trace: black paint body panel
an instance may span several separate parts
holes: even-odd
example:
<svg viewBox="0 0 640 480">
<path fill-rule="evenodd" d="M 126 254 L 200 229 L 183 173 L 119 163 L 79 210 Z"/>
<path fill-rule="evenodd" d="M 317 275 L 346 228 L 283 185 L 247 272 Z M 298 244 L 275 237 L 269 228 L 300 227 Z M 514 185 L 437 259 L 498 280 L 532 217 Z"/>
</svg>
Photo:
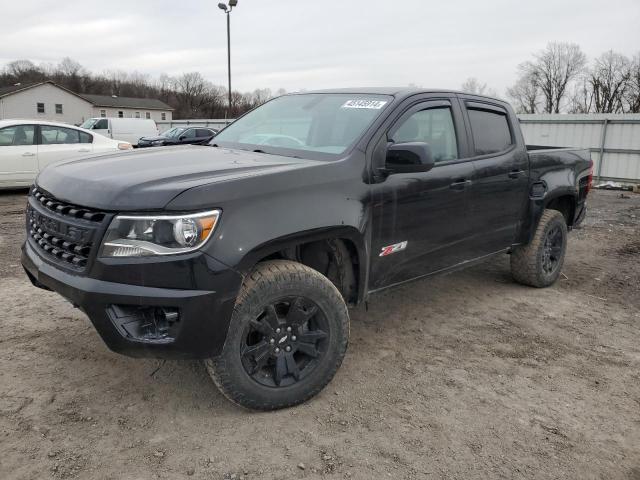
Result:
<svg viewBox="0 0 640 480">
<path fill-rule="evenodd" d="M 234 302 L 245 274 L 261 259 L 299 243 L 326 238 L 347 239 L 357 253 L 358 301 L 363 301 L 369 293 L 426 275 L 459 268 L 529 240 L 547 202 L 561 195 L 574 199 L 576 219 L 584 215 L 584 198 L 579 198 L 579 180 L 587 174 L 590 164 L 588 152 L 569 150 L 542 150 L 528 154 L 514 111 L 503 101 L 445 91 L 360 89 L 341 92 L 393 94 L 393 100 L 352 149 L 334 162 L 204 146 L 153 148 L 65 163 L 45 169 L 37 179 L 37 186 L 61 201 L 104 211 L 109 218 L 120 212 L 194 212 L 216 208 L 223 211 L 213 236 L 197 253 L 161 257 L 106 259 L 93 255 L 85 272 L 70 272 L 39 254 L 29 240 L 23 248 L 22 262 L 33 282 L 60 293 L 86 312 L 110 348 L 132 356 L 203 358 L 217 354 L 224 343 Z M 460 160 L 442 162 L 426 173 L 382 174 L 389 131 L 408 109 L 433 104 L 446 105 L 453 111 Z M 176 342 L 164 345 L 147 345 L 122 336 L 113 326 L 104 310 L 111 304 L 171 306 L 185 312 Z M 507 112 L 513 135 L 513 146 L 497 155 L 475 156 L 465 105 L 467 101 L 484 102 Z M 406 241 L 406 249 L 385 257 L 378 256 L 384 247 Z M 545 186 L 542 196 L 530 196 L 534 181 Z"/>
</svg>

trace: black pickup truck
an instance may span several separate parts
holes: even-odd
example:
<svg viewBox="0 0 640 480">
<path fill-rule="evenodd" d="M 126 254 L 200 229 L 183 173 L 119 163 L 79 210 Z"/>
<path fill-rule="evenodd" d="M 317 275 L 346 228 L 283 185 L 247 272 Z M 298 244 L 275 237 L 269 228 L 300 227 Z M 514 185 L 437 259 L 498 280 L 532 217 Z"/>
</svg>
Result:
<svg viewBox="0 0 640 480">
<path fill-rule="evenodd" d="M 87 314 L 107 345 L 116 352 L 139 357 L 204 359 L 211 377 L 229 399 L 248 408 L 268 410 L 295 405 L 315 395 L 331 380 L 343 360 L 349 339 L 349 306 L 364 302 L 372 293 L 419 278 L 464 267 L 500 254 L 509 254 L 514 280 L 537 288 L 551 285 L 558 277 L 564 261 L 568 231 L 583 220 L 593 167 L 587 151 L 563 149 L 527 150 L 514 112 L 507 103 L 495 99 L 440 90 L 346 89 L 286 95 L 269 101 L 226 127 L 206 146 L 173 147 L 127 152 L 54 165 L 41 172 L 28 198 L 22 265 L 35 286 L 58 292 Z"/>
</svg>

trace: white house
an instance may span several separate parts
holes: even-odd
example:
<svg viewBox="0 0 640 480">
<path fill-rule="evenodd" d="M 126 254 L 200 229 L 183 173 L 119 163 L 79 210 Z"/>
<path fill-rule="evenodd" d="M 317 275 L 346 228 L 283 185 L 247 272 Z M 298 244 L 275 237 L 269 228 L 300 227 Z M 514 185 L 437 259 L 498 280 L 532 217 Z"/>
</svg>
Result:
<svg viewBox="0 0 640 480">
<path fill-rule="evenodd" d="M 55 121 L 73 124 L 80 124 L 89 118 L 102 117 L 148 118 L 158 121 L 172 121 L 172 108 L 160 100 L 102 95 L 77 94 L 50 81 L 40 83 L 28 84 L 17 84 L 6 87 L 0 87 L 0 119 L 37 119 Z"/>
</svg>

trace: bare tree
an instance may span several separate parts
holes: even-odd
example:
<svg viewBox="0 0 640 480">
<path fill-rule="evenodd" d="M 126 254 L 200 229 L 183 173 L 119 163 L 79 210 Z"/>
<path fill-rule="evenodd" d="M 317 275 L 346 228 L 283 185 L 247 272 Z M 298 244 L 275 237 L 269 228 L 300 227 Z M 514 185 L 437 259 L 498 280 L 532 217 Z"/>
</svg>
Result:
<svg viewBox="0 0 640 480">
<path fill-rule="evenodd" d="M 517 113 L 537 113 L 539 110 L 540 99 L 541 93 L 537 78 L 536 76 L 531 74 L 527 69 L 521 66 L 519 76 L 514 86 L 507 89 L 507 95 L 512 101 Z"/>
<path fill-rule="evenodd" d="M 581 79 L 577 81 L 572 95 L 569 100 L 568 113 L 589 113 L 593 111 L 593 92 L 587 75 L 583 75 Z"/>
<path fill-rule="evenodd" d="M 65 78 L 67 87 L 76 92 L 82 92 L 82 78 L 85 73 L 81 64 L 69 57 L 64 57 L 56 67 L 54 73 L 55 81 L 59 82 L 61 78 Z"/>
<path fill-rule="evenodd" d="M 640 52 L 634 56 L 630 66 L 630 75 L 628 87 L 625 96 L 625 111 L 631 113 L 640 113 Z"/>
<path fill-rule="evenodd" d="M 466 93 L 474 94 L 479 95 L 485 95 L 495 97 L 497 96 L 497 92 L 495 90 L 488 88 L 487 83 L 481 83 L 477 78 L 473 77 L 469 77 L 461 86 L 461 90 Z"/>
<path fill-rule="evenodd" d="M 20 59 L 9 63 L 4 68 L 4 74 L 9 77 L 11 83 L 27 83 L 39 81 L 43 80 L 44 73 L 34 63 L 29 60 Z"/>
<path fill-rule="evenodd" d="M 628 88 L 631 77 L 631 63 L 629 59 L 623 55 L 610 51 L 604 53 L 596 59 L 588 75 L 588 81 L 591 87 L 591 93 L 593 97 L 593 105 L 595 112 L 602 113 L 618 113 L 623 111 L 625 94 Z"/>
<path fill-rule="evenodd" d="M 549 113 L 559 113 L 569 85 L 584 69 L 586 62 L 586 57 L 577 44 L 550 42 L 546 48 L 535 55 L 535 60 L 523 63 L 520 68 L 536 79 L 544 99 L 544 112 Z"/>
<path fill-rule="evenodd" d="M 201 111 L 210 100 L 210 93 L 213 86 L 198 72 L 189 72 L 182 75 L 177 79 L 176 84 L 178 92 L 178 96 L 181 100 L 184 111 L 188 118 L 197 118 L 202 115 Z"/>
</svg>

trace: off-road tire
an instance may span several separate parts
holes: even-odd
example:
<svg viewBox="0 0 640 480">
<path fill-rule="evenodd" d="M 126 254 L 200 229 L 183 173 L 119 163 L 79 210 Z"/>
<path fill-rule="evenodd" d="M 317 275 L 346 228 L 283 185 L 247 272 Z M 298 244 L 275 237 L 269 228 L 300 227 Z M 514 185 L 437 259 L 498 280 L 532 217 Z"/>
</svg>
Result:
<svg viewBox="0 0 640 480">
<path fill-rule="evenodd" d="M 564 262 L 567 244 L 567 227 L 565 219 L 561 212 L 554 210 L 545 210 L 541 217 L 532 241 L 526 245 L 520 245 L 514 248 L 511 254 L 510 263 L 512 276 L 519 283 L 538 288 L 547 287 L 553 284 L 559 276 Z M 545 239 L 555 227 L 559 228 L 562 238 L 561 252 L 556 266 L 552 272 L 546 272 L 543 266 L 545 255 Z"/>
<path fill-rule="evenodd" d="M 234 308 L 227 338 L 221 354 L 217 357 L 205 360 L 207 371 L 219 389 L 230 401 L 245 408 L 257 410 L 274 410 L 293 406 L 304 402 L 319 393 L 331 380 L 340 366 L 346 352 L 349 335 L 349 314 L 341 294 L 330 280 L 315 270 L 296 262 L 285 260 L 273 260 L 260 263 L 244 280 Z M 288 295 L 303 296 L 314 302 L 323 314 L 329 326 L 329 332 L 325 354 L 310 374 L 289 386 L 270 387 L 257 383 L 246 371 L 241 359 L 241 345 L 244 340 L 243 332 L 248 324 L 257 317 L 269 302 Z"/>
</svg>

